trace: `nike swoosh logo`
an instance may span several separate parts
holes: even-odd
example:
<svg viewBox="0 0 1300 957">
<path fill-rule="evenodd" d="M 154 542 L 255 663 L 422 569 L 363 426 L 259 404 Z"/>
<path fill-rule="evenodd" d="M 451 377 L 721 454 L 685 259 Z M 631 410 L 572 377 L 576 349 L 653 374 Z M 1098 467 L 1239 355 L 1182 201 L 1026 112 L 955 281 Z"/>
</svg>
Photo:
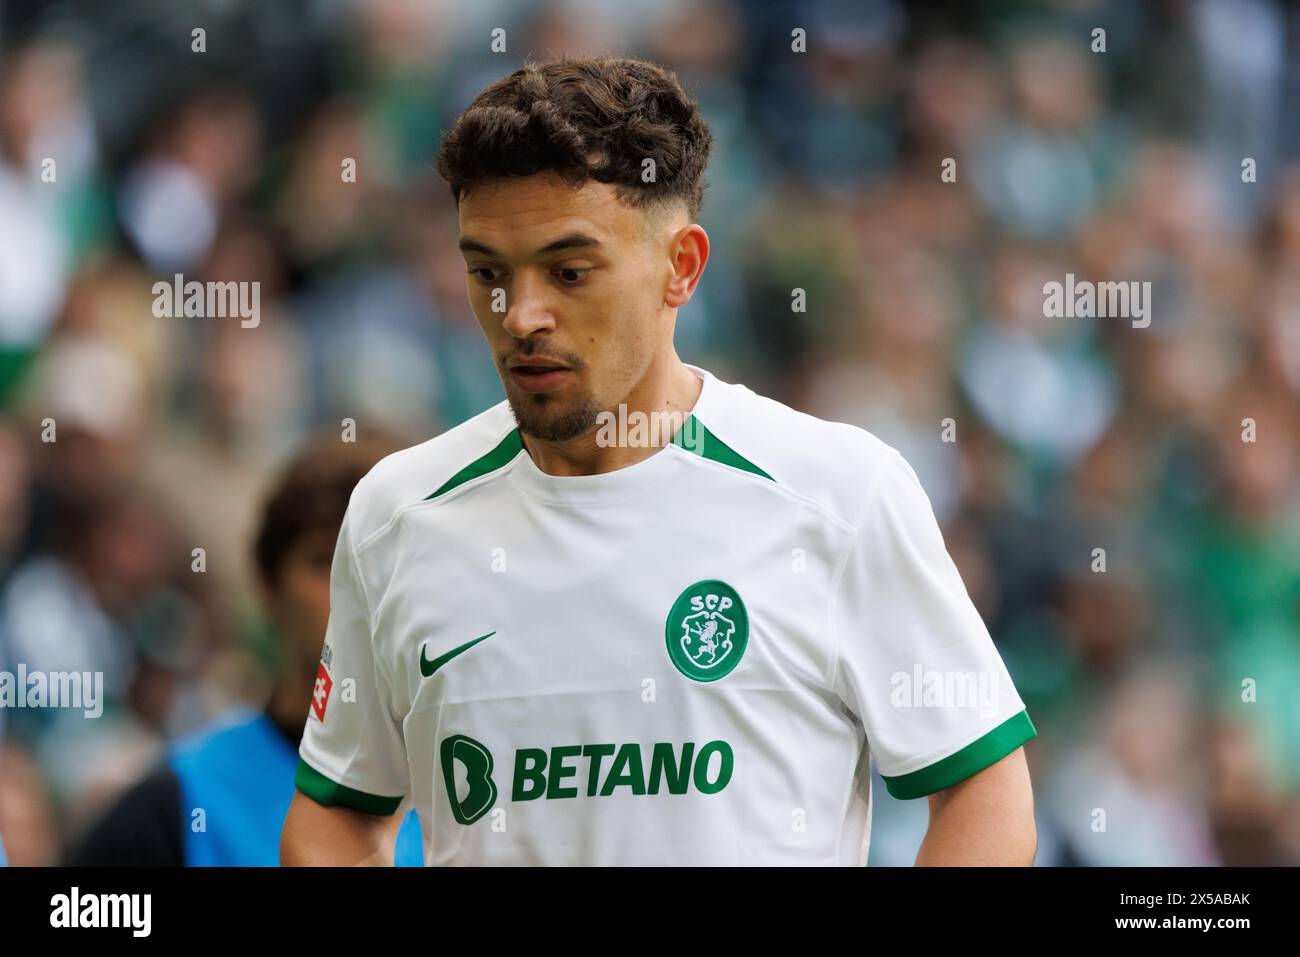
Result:
<svg viewBox="0 0 1300 957">
<path fill-rule="evenodd" d="M 432 660 L 426 658 L 426 647 L 422 643 L 420 657 L 420 670 L 423 677 L 427 678 L 433 675 L 437 669 L 458 655 L 480 642 L 495 635 L 495 631 L 465 643 Z"/>
</svg>

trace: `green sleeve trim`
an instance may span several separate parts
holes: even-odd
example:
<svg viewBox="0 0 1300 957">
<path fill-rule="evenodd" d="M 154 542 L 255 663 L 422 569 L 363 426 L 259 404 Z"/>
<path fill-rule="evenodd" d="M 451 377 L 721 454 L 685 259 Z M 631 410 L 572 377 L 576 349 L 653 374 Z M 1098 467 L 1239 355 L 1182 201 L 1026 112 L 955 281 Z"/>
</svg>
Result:
<svg viewBox="0 0 1300 957">
<path fill-rule="evenodd" d="M 1038 734 L 1026 711 L 1022 710 L 975 741 L 949 756 L 927 767 L 897 777 L 883 776 L 888 791 L 893 797 L 904 800 L 917 798 L 948 788 L 997 762 Z"/>
<path fill-rule="evenodd" d="M 506 435 L 495 448 L 459 471 L 434 492 L 425 497 L 425 501 L 437 498 L 474 479 L 502 468 L 515 458 L 524 447 L 520 430 L 516 428 Z"/>
<path fill-rule="evenodd" d="M 320 804 L 327 806 L 342 806 L 367 813 L 389 817 L 396 812 L 402 801 L 401 797 L 385 797 L 371 794 L 342 785 L 330 779 L 309 765 L 300 756 L 295 777 L 296 788 Z"/>
</svg>

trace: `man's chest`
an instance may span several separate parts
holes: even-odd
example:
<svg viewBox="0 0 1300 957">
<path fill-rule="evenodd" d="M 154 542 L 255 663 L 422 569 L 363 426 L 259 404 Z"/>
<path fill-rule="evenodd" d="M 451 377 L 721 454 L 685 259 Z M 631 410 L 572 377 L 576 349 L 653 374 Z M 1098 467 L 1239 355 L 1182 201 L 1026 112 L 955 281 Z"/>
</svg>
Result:
<svg viewBox="0 0 1300 957">
<path fill-rule="evenodd" d="M 525 699 L 571 710 L 604 696 L 642 698 L 662 693 L 753 693 L 824 689 L 834 664 L 835 638 L 828 631 L 835 565 L 844 541 L 836 529 L 794 510 L 764 520 L 721 502 L 711 507 L 689 501 L 654 509 L 547 509 L 526 501 L 476 520 L 470 514 L 415 513 L 402 530 L 376 617 L 377 650 L 391 679 L 399 707 L 408 712 L 470 703 Z"/>
</svg>

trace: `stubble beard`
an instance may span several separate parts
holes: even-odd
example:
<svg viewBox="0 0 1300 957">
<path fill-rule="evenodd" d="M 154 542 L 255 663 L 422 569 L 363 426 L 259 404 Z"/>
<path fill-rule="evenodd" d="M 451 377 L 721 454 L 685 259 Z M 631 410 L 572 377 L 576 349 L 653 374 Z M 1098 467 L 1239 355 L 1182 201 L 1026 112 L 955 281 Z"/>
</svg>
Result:
<svg viewBox="0 0 1300 957">
<path fill-rule="evenodd" d="M 539 440 L 558 443 L 573 440 L 586 434 L 596 427 L 601 410 L 589 397 L 584 396 L 563 407 L 563 401 L 547 395 L 527 395 L 517 399 L 508 395 L 508 399 L 517 424 L 521 432 Z"/>
</svg>

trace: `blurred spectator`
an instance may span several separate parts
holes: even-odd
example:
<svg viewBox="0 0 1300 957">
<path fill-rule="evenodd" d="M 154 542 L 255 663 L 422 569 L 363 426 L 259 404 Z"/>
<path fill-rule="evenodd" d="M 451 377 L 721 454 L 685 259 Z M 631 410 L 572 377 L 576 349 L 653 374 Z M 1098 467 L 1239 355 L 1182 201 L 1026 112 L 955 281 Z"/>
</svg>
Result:
<svg viewBox="0 0 1300 957">
<path fill-rule="evenodd" d="M 353 487 L 380 458 L 404 446 L 385 436 L 351 443 L 326 433 L 295 456 L 267 500 L 253 546 L 262 605 L 269 620 L 277 666 L 268 704 L 261 712 L 238 708 L 170 748 L 166 762 L 127 790 L 85 835 L 70 857 L 71 864 L 99 866 L 276 866 L 279 861 L 279 837 L 293 791 L 297 752 L 312 695 L 314 677 L 329 616 L 329 585 L 334 546 Z M 411 810 L 398 837 L 396 861 L 399 866 L 419 866 L 423 863 L 419 822 Z"/>
</svg>

